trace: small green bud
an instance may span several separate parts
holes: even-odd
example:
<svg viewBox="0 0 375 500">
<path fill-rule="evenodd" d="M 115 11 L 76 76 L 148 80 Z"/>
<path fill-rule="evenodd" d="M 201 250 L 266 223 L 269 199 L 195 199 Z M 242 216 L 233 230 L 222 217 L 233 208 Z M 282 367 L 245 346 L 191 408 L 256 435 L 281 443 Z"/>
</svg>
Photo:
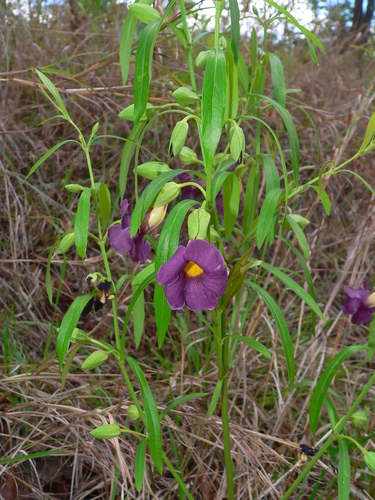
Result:
<svg viewBox="0 0 375 500">
<path fill-rule="evenodd" d="M 65 254 L 74 243 L 74 232 L 68 232 L 70 233 L 66 233 L 60 241 L 57 252 L 59 254 Z"/>
<path fill-rule="evenodd" d="M 208 59 L 209 58 L 210 50 L 206 50 L 199 53 L 195 61 L 195 65 L 197 68 L 201 68 L 205 66 Z"/>
<path fill-rule="evenodd" d="M 177 122 L 172 133 L 169 145 L 169 154 L 171 158 L 179 154 L 186 141 L 189 126 L 186 120 L 182 120 Z"/>
<path fill-rule="evenodd" d="M 252 9 L 254 14 L 258 17 L 259 17 L 259 14 L 258 10 L 254 4 L 252 7 Z"/>
<path fill-rule="evenodd" d="M 85 332 L 79 328 L 75 327 L 72 334 L 71 339 L 71 341 L 78 343 L 83 342 L 85 342 L 90 339 L 89 338 Z"/>
<path fill-rule="evenodd" d="M 185 107 L 190 105 L 197 101 L 199 99 L 196 93 L 191 90 L 190 88 L 186 87 L 180 87 L 172 93 L 173 97 L 180 106 Z"/>
<path fill-rule="evenodd" d="M 211 226 L 209 236 L 209 242 L 214 244 L 222 240 L 218 232 Z"/>
<path fill-rule="evenodd" d="M 178 195 L 180 190 L 179 185 L 174 182 L 168 182 L 162 189 L 156 197 L 152 207 L 157 208 L 166 205 L 175 199 Z"/>
<path fill-rule="evenodd" d="M 134 405 L 130 405 L 127 410 L 127 414 L 131 420 L 135 421 L 139 419 L 139 415 L 140 417 L 137 407 Z"/>
<path fill-rule="evenodd" d="M 369 412 L 363 411 L 358 411 L 353 414 L 352 419 L 353 425 L 357 428 L 363 428 L 367 430 L 369 424 L 368 413 Z"/>
<path fill-rule="evenodd" d="M 366 452 L 364 456 L 365 461 L 369 469 L 374 473 L 375 473 L 375 452 Z"/>
<path fill-rule="evenodd" d="M 132 104 L 120 112 L 118 116 L 121 118 L 134 122 L 134 104 Z M 146 111 L 142 116 L 140 120 L 140 121 L 144 121 L 145 120 L 151 115 L 154 108 L 155 108 L 151 103 L 147 103 L 146 107 Z M 137 4 L 132 4 L 135 5 Z"/>
<path fill-rule="evenodd" d="M 189 147 L 183 146 L 179 154 L 179 159 L 180 157 L 181 162 L 187 165 L 193 164 L 198 162 L 198 158 L 195 152 L 190 149 Z"/>
<path fill-rule="evenodd" d="M 67 184 L 63 187 L 69 191 L 73 193 L 78 193 L 86 189 L 82 186 L 78 184 Z"/>
<path fill-rule="evenodd" d="M 99 122 L 96 122 L 93 127 L 92 130 L 91 134 L 92 136 L 96 134 L 98 132 L 99 128 Z"/>
<path fill-rule="evenodd" d="M 154 8 L 148 5 L 141 3 L 128 4 L 129 9 L 139 21 L 144 22 L 142 23 L 148 24 L 156 20 L 161 20 L 160 13 Z"/>
<path fill-rule="evenodd" d="M 117 437 L 121 434 L 121 429 L 118 424 L 104 424 L 94 429 L 89 433 L 94 437 L 100 439 L 109 439 Z"/>
<path fill-rule="evenodd" d="M 241 164 L 243 160 L 244 153 L 245 147 L 245 137 L 242 128 L 235 124 L 230 130 L 229 136 L 229 140 L 231 155 L 233 159 L 239 164 Z"/>
<path fill-rule="evenodd" d="M 225 50 L 227 47 L 227 42 L 226 38 L 222 36 L 221 38 L 220 36 L 219 43 L 219 47 L 221 50 Z"/>
<path fill-rule="evenodd" d="M 207 235 L 207 231 L 209 224 L 211 218 L 209 213 L 203 208 L 199 208 L 194 210 L 188 217 L 188 232 L 190 240 L 199 239 L 205 239 Z"/>
<path fill-rule="evenodd" d="M 97 350 L 90 354 L 83 363 L 82 365 L 82 369 L 87 370 L 91 370 L 102 364 L 108 357 L 108 353 L 104 351 L 100 350 Z"/>
<path fill-rule="evenodd" d="M 166 163 L 155 161 L 151 161 L 137 166 L 134 170 L 139 175 L 145 178 L 152 180 L 159 176 L 161 174 L 172 170 Z"/>
</svg>

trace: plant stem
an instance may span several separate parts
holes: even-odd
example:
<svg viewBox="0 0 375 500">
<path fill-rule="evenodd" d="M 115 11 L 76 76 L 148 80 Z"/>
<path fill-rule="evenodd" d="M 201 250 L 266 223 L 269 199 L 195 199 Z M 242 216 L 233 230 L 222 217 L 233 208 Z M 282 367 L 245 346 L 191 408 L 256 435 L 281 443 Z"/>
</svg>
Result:
<svg viewBox="0 0 375 500">
<path fill-rule="evenodd" d="M 185 494 L 188 499 L 189 500 L 194 500 L 192 496 L 187 489 L 184 483 L 179 475 L 176 471 L 164 452 L 163 453 L 163 459 L 166 465 L 175 479 L 181 489 Z"/>
</svg>

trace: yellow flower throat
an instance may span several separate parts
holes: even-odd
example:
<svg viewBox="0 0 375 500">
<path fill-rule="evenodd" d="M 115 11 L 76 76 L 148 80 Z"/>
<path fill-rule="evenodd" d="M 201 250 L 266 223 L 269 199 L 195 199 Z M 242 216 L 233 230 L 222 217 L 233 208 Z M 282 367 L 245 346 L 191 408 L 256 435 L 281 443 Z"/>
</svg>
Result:
<svg viewBox="0 0 375 500">
<path fill-rule="evenodd" d="M 191 261 L 185 266 L 184 271 L 185 275 L 186 275 L 189 277 L 195 277 L 200 275 L 203 274 L 203 269 L 198 266 L 198 265 Z"/>
</svg>

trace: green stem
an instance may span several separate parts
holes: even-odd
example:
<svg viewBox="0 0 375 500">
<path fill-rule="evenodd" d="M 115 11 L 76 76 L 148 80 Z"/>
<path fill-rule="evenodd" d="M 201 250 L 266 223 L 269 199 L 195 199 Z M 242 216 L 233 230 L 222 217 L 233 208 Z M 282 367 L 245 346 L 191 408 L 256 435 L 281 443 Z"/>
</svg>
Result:
<svg viewBox="0 0 375 500">
<path fill-rule="evenodd" d="M 181 478 L 174 468 L 173 466 L 164 452 L 163 453 L 163 459 L 166 465 L 175 479 L 181 489 L 189 500 L 194 500 L 191 494 L 190 494 Z"/>
<path fill-rule="evenodd" d="M 219 49 L 219 45 L 220 27 L 220 19 L 222 8 L 222 2 L 218 1 L 215 0 L 215 10 L 216 8 L 215 15 L 215 28 L 214 43 L 214 47 L 217 51 Z"/>
<path fill-rule="evenodd" d="M 136 395 L 125 367 L 123 362 L 119 359 L 118 364 L 121 371 L 129 393 L 130 397 L 134 403 L 137 408 L 138 412 L 143 423 L 146 427 L 146 422 L 145 415 Z"/>
<path fill-rule="evenodd" d="M 181 19 L 185 36 L 187 41 L 187 45 L 186 50 L 189 70 L 190 80 L 192 89 L 195 93 L 197 90 L 195 78 L 194 68 L 192 52 L 192 43 L 190 31 L 187 24 L 185 9 L 185 4 L 184 0 L 180 0 L 180 5 Z"/>
<path fill-rule="evenodd" d="M 313 458 L 287 491 L 283 496 L 281 500 L 285 500 L 289 498 L 291 494 L 295 491 L 298 485 L 302 482 L 305 477 L 310 471 L 317 461 L 331 445 L 337 438 L 337 435 L 341 433 L 349 419 L 350 419 L 374 383 L 375 381 L 375 372 L 363 389 L 355 402 L 352 406 L 347 414 L 337 423 L 333 430 L 331 435 Z"/>
</svg>

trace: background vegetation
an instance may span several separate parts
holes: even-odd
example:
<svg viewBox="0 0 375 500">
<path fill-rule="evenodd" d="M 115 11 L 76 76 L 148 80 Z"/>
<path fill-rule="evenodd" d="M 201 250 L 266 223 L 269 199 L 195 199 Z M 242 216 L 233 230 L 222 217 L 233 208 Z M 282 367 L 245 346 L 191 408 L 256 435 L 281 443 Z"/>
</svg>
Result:
<svg viewBox="0 0 375 500">
<path fill-rule="evenodd" d="M 73 119 L 87 136 L 97 121 L 103 133 L 128 137 L 131 123 L 118 118 L 118 113 L 133 101 L 132 74 L 124 87 L 117 54 L 126 7 L 112 3 L 91 2 L 79 4 L 29 4 L 27 15 L 23 14 L 24 5 L 0 5 L 0 107 L 1 234 L 0 238 L 1 324 L 0 439 L 0 492 L 5 500 L 16 498 L 124 498 L 134 479 L 134 444 L 123 438 L 120 445 L 92 439 L 89 430 L 112 417 L 131 426 L 126 410 L 131 402 L 115 365 L 109 362 L 90 374 L 80 369 L 84 354 L 76 356 L 63 391 L 54 350 L 55 328 L 74 299 L 85 290 L 85 275 L 95 270 L 102 257 L 92 249 L 84 264 L 72 251 L 68 261 L 61 255 L 53 259 L 51 267 L 55 306 L 50 307 L 44 288 L 48 253 L 57 236 L 70 229 L 78 198 L 62 188 L 68 183 L 79 183 L 86 175 L 85 157 L 79 149 L 67 145 L 50 158 L 31 180 L 24 180 L 33 163 L 58 142 L 74 136 L 74 131 L 64 122 L 48 122 L 52 106 L 37 89 L 34 67 L 45 71 L 60 90 Z M 327 181 L 325 188 L 333 204 L 329 218 L 312 190 L 297 210 L 312 221 L 305 231 L 311 250 L 309 262 L 318 302 L 329 321 L 325 327 L 318 323 L 315 337 L 308 331 L 299 299 L 275 283 L 272 294 L 286 316 L 294 341 L 297 372 L 295 393 L 286 397 L 286 369 L 277 335 L 266 308 L 260 304 L 245 327 L 262 341 L 272 335 L 272 348 L 279 353 L 271 372 L 269 362 L 241 348 L 230 382 L 233 456 L 236 465 L 238 498 L 280 498 L 302 468 L 300 444 L 314 445 L 308 426 L 309 390 L 325 363 L 347 344 L 368 343 L 369 328 L 354 326 L 341 313 L 344 283 L 358 286 L 364 279 L 373 280 L 374 198 L 357 178 L 344 173 Z M 302 174 L 308 180 L 326 160 L 343 161 L 359 150 L 373 106 L 374 43 L 371 35 L 361 48 L 347 33 L 338 32 L 333 21 L 319 27 L 319 38 L 324 42 L 327 56 L 319 55 L 319 68 L 310 60 L 306 44 L 286 29 L 268 40 L 284 64 L 287 88 L 300 90 L 287 97 L 295 106 L 293 117 L 300 138 Z M 207 346 L 205 326 L 191 314 L 187 330 L 183 316 L 174 316 L 162 351 L 158 347 L 149 291 L 144 337 L 138 350 L 130 340 L 126 351 L 140 361 L 160 408 L 167 406 L 172 398 L 191 392 L 213 392 L 216 381 L 212 352 Z M 216 414 L 208 418 L 206 404 L 198 399 L 186 402 L 168 416 L 168 426 L 163 427 L 176 468 L 182 471 L 194 499 L 224 498 L 223 463 L 220 420 Z M 177 59 L 183 69 L 187 63 L 172 39 L 165 37 L 155 50 L 151 103 L 166 103 L 179 78 L 171 71 Z M 343 412 L 349 407 L 373 371 L 373 362 L 358 355 L 345 363 L 335 379 L 332 395 Z M 336 498 L 337 483 L 334 471 L 338 450 L 332 450 L 316 466 L 295 498 Z M 116 193 L 123 144 L 108 137 L 91 150 L 96 178 L 106 181 L 112 193 Z M 168 115 L 155 123 L 140 153 L 142 163 L 151 159 L 154 153 L 164 161 L 175 120 Z M 353 498 L 375 497 L 375 480 L 361 469 L 362 459 L 353 446 L 351 451 Z M 149 473 L 141 498 L 180 498 L 174 477 Z M 98 339 L 108 334 L 113 320 L 109 307 L 84 319 L 85 330 Z M 351 167 L 373 185 L 374 158 L 370 153 Z M 112 271 L 117 280 L 125 272 L 138 272 L 127 256 L 119 256 Z M 119 300 L 120 316 L 124 317 L 132 295 L 130 284 L 123 286 Z M 373 390 L 362 409 L 370 411 L 368 433 L 371 437 L 375 423 Z M 287 251 L 281 256 L 281 266 L 302 273 L 293 254 Z M 283 124 L 271 111 L 269 118 L 283 142 Z M 134 203 L 133 176 L 129 175 L 127 196 Z M 197 34 L 204 24 L 204 11 L 196 14 Z M 316 439 L 322 438 L 329 426 L 320 425 Z M 118 219 L 120 199 L 117 195 L 113 217 Z M 243 48 L 249 45 L 249 34 L 242 33 Z M 276 248 L 269 262 L 280 258 Z M 352 429 L 359 440 L 363 431 Z M 312 115 L 313 125 L 302 109 Z"/>
</svg>

